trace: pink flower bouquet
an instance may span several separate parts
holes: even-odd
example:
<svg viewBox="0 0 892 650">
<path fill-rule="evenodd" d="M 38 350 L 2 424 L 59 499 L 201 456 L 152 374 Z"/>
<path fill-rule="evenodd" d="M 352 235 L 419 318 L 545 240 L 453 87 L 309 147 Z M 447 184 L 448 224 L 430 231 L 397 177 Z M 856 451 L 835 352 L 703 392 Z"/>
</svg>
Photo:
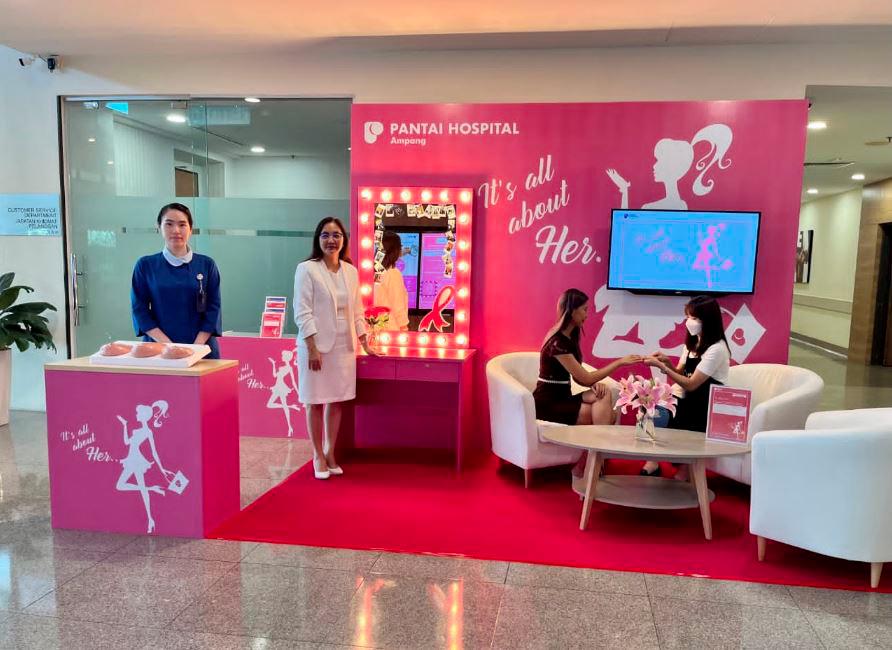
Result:
<svg viewBox="0 0 892 650">
<path fill-rule="evenodd" d="M 658 407 L 666 408 L 670 413 L 675 414 L 677 399 L 671 392 L 671 385 L 659 379 L 647 379 L 640 375 L 631 376 L 620 380 L 620 391 L 615 407 L 625 414 L 629 408 L 635 409 L 637 419 L 636 430 L 642 430 L 650 440 L 654 440 L 653 425 L 653 419 Z"/>
</svg>

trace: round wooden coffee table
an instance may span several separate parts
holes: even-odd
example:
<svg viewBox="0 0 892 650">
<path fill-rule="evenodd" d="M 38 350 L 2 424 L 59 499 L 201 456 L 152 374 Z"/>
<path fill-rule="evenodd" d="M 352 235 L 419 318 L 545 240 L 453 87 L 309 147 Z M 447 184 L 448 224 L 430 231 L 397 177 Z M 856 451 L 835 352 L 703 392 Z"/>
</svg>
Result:
<svg viewBox="0 0 892 650">
<path fill-rule="evenodd" d="M 706 539 L 712 539 L 710 503 L 714 495 L 707 487 L 705 469 L 706 459 L 750 453 L 750 446 L 707 440 L 703 432 L 657 428 L 655 443 L 636 439 L 634 426 L 614 425 L 576 425 L 543 429 L 541 434 L 548 442 L 589 451 L 582 488 L 583 502 L 580 530 L 585 530 L 588 524 L 592 500 L 631 507 L 655 509 L 677 509 L 699 507 Z M 668 461 L 690 465 L 690 483 L 657 477 L 612 475 L 600 477 L 603 461 L 609 458 L 641 460 Z"/>
</svg>

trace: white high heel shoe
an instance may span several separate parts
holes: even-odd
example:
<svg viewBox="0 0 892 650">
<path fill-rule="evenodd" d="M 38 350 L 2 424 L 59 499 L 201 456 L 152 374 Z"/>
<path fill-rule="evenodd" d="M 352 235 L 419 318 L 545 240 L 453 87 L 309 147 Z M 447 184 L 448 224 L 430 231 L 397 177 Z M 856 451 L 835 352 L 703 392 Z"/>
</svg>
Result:
<svg viewBox="0 0 892 650">
<path fill-rule="evenodd" d="M 329 465 L 328 469 L 330 476 L 340 476 L 344 474 L 343 470 L 340 466 L 336 465 Z M 326 457 L 328 456 L 328 448 L 323 445 L 323 451 Z"/>
<path fill-rule="evenodd" d="M 330 469 L 320 470 L 316 469 L 316 462 L 314 459 L 313 463 L 314 469 L 314 477 L 317 479 L 324 480 L 329 478 L 331 474 Z"/>
</svg>

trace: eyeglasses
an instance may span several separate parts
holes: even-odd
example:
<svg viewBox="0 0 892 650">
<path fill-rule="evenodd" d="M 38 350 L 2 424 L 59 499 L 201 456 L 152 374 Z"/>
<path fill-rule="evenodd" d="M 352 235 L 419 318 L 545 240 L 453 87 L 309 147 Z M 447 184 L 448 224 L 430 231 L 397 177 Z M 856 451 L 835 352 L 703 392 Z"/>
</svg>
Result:
<svg viewBox="0 0 892 650">
<path fill-rule="evenodd" d="M 331 239 L 335 241 L 340 241 L 343 237 L 342 233 L 338 232 L 330 233 L 325 232 L 320 235 L 320 239 L 324 241 Z"/>
</svg>

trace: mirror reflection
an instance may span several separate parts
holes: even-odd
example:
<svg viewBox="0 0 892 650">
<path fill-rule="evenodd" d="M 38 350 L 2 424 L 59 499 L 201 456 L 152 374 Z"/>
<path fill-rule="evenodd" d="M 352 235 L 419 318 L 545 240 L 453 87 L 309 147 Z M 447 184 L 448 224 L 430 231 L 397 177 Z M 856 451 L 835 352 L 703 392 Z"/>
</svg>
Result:
<svg viewBox="0 0 892 650">
<path fill-rule="evenodd" d="M 456 209 L 455 204 L 377 203 L 375 207 L 374 306 L 390 309 L 388 321 L 382 329 L 393 331 L 418 331 L 425 329 L 424 318 L 432 311 L 442 316 L 442 333 L 454 332 Z"/>
</svg>

